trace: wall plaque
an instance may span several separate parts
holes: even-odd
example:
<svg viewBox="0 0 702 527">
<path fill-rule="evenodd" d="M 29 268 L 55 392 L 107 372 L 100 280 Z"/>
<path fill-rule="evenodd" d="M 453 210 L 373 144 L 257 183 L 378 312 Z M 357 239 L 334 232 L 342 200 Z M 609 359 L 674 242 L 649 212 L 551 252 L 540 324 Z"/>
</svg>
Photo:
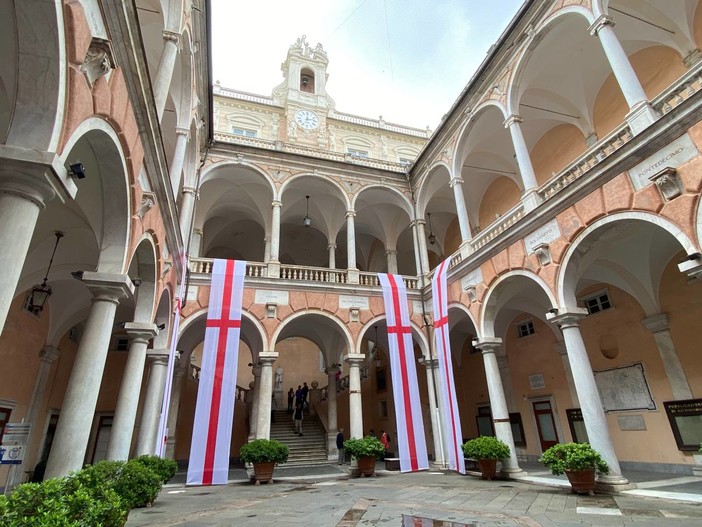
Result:
<svg viewBox="0 0 702 527">
<path fill-rule="evenodd" d="M 545 388 L 545 380 L 543 374 L 537 374 L 529 375 L 529 384 L 531 390 L 536 390 Z"/>
<path fill-rule="evenodd" d="M 656 405 L 652 398 L 642 363 L 627 366 L 593 372 L 603 405 L 605 411 L 632 410 L 656 410 Z"/>
<path fill-rule="evenodd" d="M 351 308 L 367 310 L 369 309 L 369 301 L 368 297 L 357 296 L 343 295 L 339 295 L 339 308 L 351 309 Z"/>
<path fill-rule="evenodd" d="M 617 417 L 617 419 L 620 430 L 625 431 L 643 431 L 647 430 L 644 418 L 644 416 L 640 414 L 636 414 L 634 415 L 621 415 Z"/>
<path fill-rule="evenodd" d="M 645 187 L 651 183 L 649 177 L 654 175 L 667 167 L 677 168 L 681 166 L 694 158 L 698 155 L 698 150 L 688 134 L 685 134 L 660 150 L 654 155 L 649 157 L 629 170 L 629 176 L 636 191 Z"/>
<path fill-rule="evenodd" d="M 558 224 L 556 219 L 553 219 L 533 232 L 526 236 L 524 240 L 527 252 L 527 254 L 532 254 L 537 246 L 544 244 L 549 244 L 559 238 L 561 235 Z"/>
<path fill-rule="evenodd" d="M 418 300 L 412 300 L 412 313 L 417 314 L 423 314 L 422 305 L 422 301 Z M 433 311 L 433 306 L 431 301 L 424 302 L 424 307 L 428 315 L 432 315 Z"/>
<path fill-rule="evenodd" d="M 255 304 L 266 304 L 289 305 L 289 294 L 287 291 L 265 290 L 255 290 Z"/>
<path fill-rule="evenodd" d="M 468 287 L 475 286 L 483 282 L 482 272 L 479 267 L 469 273 L 461 279 L 461 287 L 463 292 L 467 291 Z"/>
</svg>

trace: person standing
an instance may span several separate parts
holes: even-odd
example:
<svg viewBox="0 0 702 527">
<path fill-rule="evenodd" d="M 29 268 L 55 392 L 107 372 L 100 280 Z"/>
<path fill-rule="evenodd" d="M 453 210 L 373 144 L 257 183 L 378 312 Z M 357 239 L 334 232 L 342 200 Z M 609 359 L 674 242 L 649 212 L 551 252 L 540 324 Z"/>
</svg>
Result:
<svg viewBox="0 0 702 527">
<path fill-rule="evenodd" d="M 344 439 L 344 429 L 340 428 L 336 438 L 336 444 L 338 451 L 338 464 L 343 465 L 345 460 Z"/>
<path fill-rule="evenodd" d="M 384 430 L 381 430 L 381 435 L 380 440 L 385 450 L 385 452 L 384 457 L 389 456 L 390 440 L 388 436 Z"/>
<path fill-rule="evenodd" d="M 275 412 L 277 409 L 277 402 L 275 396 L 275 394 L 272 394 L 271 409 L 271 423 L 275 423 Z"/>
<path fill-rule="evenodd" d="M 309 389 L 306 382 L 303 382 L 302 393 L 303 408 L 308 408 L 308 404 L 307 400 Z"/>
<path fill-rule="evenodd" d="M 297 385 L 299 386 L 295 392 L 295 406 L 301 405 L 303 400 L 302 397 L 302 389 L 301 385 Z"/>
<path fill-rule="evenodd" d="M 299 433 L 299 436 L 303 436 L 302 429 L 303 413 L 303 409 L 302 404 L 298 404 L 295 409 L 293 416 L 294 423 L 295 429 L 295 433 Z"/>
<path fill-rule="evenodd" d="M 295 394 L 293 388 L 291 387 L 288 393 L 287 397 L 288 405 L 287 410 L 290 415 L 293 411 L 293 405 L 295 397 Z"/>
</svg>

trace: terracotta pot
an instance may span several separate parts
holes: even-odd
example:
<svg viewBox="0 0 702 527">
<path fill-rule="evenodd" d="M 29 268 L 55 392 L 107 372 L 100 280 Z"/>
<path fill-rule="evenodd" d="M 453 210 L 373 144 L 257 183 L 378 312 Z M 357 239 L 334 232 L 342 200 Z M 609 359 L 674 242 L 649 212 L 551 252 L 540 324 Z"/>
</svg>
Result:
<svg viewBox="0 0 702 527">
<path fill-rule="evenodd" d="M 481 475 L 482 479 L 491 480 L 495 477 L 496 473 L 496 468 L 497 460 L 491 459 L 479 459 L 478 462 L 481 471 Z"/>
<path fill-rule="evenodd" d="M 364 456 L 357 460 L 360 473 L 365 476 L 371 476 L 374 474 L 376 459 L 375 457 L 368 456 Z"/>
<path fill-rule="evenodd" d="M 255 484 L 259 484 L 262 482 L 266 483 L 272 481 L 272 477 L 275 465 L 275 462 L 264 462 L 260 463 L 253 463 Z"/>
<path fill-rule="evenodd" d="M 584 469 L 586 470 L 565 471 L 572 488 L 573 492 L 580 493 L 586 493 L 590 495 L 594 495 L 595 483 L 595 469 Z"/>
</svg>

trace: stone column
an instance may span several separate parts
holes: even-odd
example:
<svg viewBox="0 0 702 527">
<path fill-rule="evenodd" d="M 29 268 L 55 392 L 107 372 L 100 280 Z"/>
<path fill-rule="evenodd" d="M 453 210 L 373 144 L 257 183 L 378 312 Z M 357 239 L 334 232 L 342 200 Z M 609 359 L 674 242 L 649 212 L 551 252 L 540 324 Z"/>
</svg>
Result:
<svg viewBox="0 0 702 527">
<path fill-rule="evenodd" d="M 438 358 L 420 358 L 419 363 L 424 366 L 426 371 L 428 392 L 431 420 L 432 434 L 432 438 L 434 446 L 434 460 L 437 465 L 443 467 L 445 464 L 444 442 L 442 440 L 442 429 L 436 402 L 436 393 L 434 379 L 434 375 L 438 368 Z"/>
<path fill-rule="evenodd" d="M 518 473 L 522 471 L 518 463 L 504 390 L 497 362 L 496 354 L 502 347 L 502 338 L 492 338 L 478 339 L 473 341 L 474 346 L 481 350 L 484 362 L 492 415 L 496 436 L 508 445 L 511 453 L 508 459 L 503 460 L 502 472 L 509 474 Z"/>
<path fill-rule="evenodd" d="M 82 468 L 88 443 L 105 364 L 117 306 L 120 299 L 133 295 L 133 283 L 127 275 L 90 272 L 83 272 L 82 282 L 87 286 L 93 297 L 84 332 L 79 345 L 61 409 L 61 414 L 57 427 L 45 474 L 45 479 L 64 476 L 71 472 Z"/>
<path fill-rule="evenodd" d="M 558 325 L 563 333 L 568 355 L 586 429 L 592 447 L 600 453 L 609 466 L 610 475 L 598 477 L 598 481 L 613 489 L 628 484 L 627 479 L 623 477 L 609 431 L 608 425 L 587 352 L 579 327 L 579 320 L 588 314 L 585 308 L 565 308 L 547 314 L 547 320 Z"/>
<path fill-rule="evenodd" d="M 349 365 L 349 405 L 350 423 L 349 438 L 363 438 L 363 425 L 360 368 L 365 359 L 365 354 L 347 354 L 346 361 Z"/>
<path fill-rule="evenodd" d="M 469 221 L 462 187 L 464 180 L 459 177 L 455 177 L 450 180 L 450 187 L 453 189 L 455 202 L 461 235 L 462 243 L 470 241 L 472 237 L 471 234 Z"/>
<path fill-rule="evenodd" d="M 158 330 L 154 324 L 132 322 L 125 324 L 125 329 L 131 341 L 128 355 L 117 400 L 113 422 L 106 456 L 108 460 L 128 460 L 137 412 L 147 350 L 148 342 L 158 334 Z"/>
<path fill-rule="evenodd" d="M 150 350 L 148 354 L 150 365 L 150 370 L 141 416 L 136 447 L 136 456 L 145 455 L 154 455 L 156 448 L 159 422 L 168 363 L 168 350 Z"/>
<path fill-rule="evenodd" d="M 338 366 L 333 366 L 325 369 L 325 373 L 328 375 L 327 398 L 328 411 L 327 420 L 327 448 L 328 460 L 332 461 L 337 459 L 338 455 L 338 451 L 336 445 L 336 435 L 338 431 L 337 410 L 336 374 L 341 370 Z"/>
<path fill-rule="evenodd" d="M 329 262 L 329 269 L 336 269 L 335 255 L 335 251 L 337 247 L 338 246 L 334 243 L 329 242 L 328 246 Z"/>
<path fill-rule="evenodd" d="M 428 250 L 426 241 L 425 222 L 422 218 L 414 221 L 414 227 L 417 232 L 417 238 L 419 254 L 422 264 L 421 273 L 418 266 L 418 275 L 421 274 L 424 276 L 430 272 L 430 266 L 428 256 Z"/>
<path fill-rule="evenodd" d="M 598 37 L 614 75 L 630 109 L 627 119 L 634 133 L 637 134 L 657 119 L 658 115 L 650 104 L 643 88 L 632 66 L 613 29 L 615 23 L 611 17 L 601 14 L 589 28 L 590 35 Z"/>
<path fill-rule="evenodd" d="M 564 370 L 572 402 L 575 408 L 580 406 L 580 405 L 576 389 L 570 364 L 568 360 L 567 349 L 564 342 L 558 340 L 554 345 L 554 351 L 560 355 Z"/>
<path fill-rule="evenodd" d="M 684 370 L 679 358 L 669 330 L 669 324 L 667 315 L 663 313 L 642 319 L 643 326 L 653 334 L 667 377 L 671 386 L 674 400 L 681 400 L 692 399 L 693 395 Z"/>
<path fill-rule="evenodd" d="M 54 346 L 46 345 L 39 354 L 40 362 L 35 381 L 32 394 L 26 416 L 24 421 L 32 425 L 27 442 L 28 447 L 31 449 L 37 433 L 41 429 L 37 421 L 39 417 L 39 412 L 45 401 L 47 383 L 52 366 L 60 356 L 60 350 Z M 41 453 L 34 451 L 36 455 L 31 457 L 26 456 L 21 465 L 10 465 L 10 473 L 7 483 L 7 488 L 11 489 L 22 482 L 25 470 L 32 470 L 36 461 L 36 457 Z M 27 454 L 31 455 L 32 451 Z"/>
<path fill-rule="evenodd" d="M 168 93 L 170 87 L 176 59 L 179 51 L 179 44 L 180 34 L 173 31 L 163 30 L 164 45 L 155 77 L 152 84 L 153 86 L 154 99 L 158 117 L 160 122 L 164 111 Z"/>
<path fill-rule="evenodd" d="M 46 202 L 53 198 L 54 192 L 46 181 L 23 173 L 9 175 L 0 170 L 0 248 L 0 270 L 0 333 L 4 326 L 10 306 L 12 302 L 40 211 L 44 209 Z"/>
<path fill-rule="evenodd" d="M 198 191 L 193 187 L 183 186 L 182 191 L 182 198 L 180 212 L 180 227 L 182 236 L 184 240 L 188 239 L 189 230 L 191 227 L 192 219 L 194 212 L 195 202 L 198 197 Z"/>
<path fill-rule="evenodd" d="M 502 347 L 496 354 L 496 359 L 503 387 L 508 412 L 516 412 L 517 410 L 513 387 L 512 386 L 511 373 L 509 365 L 509 359 L 505 352 L 504 347 Z"/>
<path fill-rule="evenodd" d="M 395 249 L 389 249 L 385 251 L 387 259 L 387 266 L 389 274 L 398 274 L 397 253 L 398 251 Z"/>
<path fill-rule="evenodd" d="M 257 438 L 257 433 L 258 415 L 260 399 L 261 373 L 261 365 L 256 365 L 252 367 L 252 371 L 254 378 L 252 390 L 253 390 L 253 397 L 251 413 L 249 420 L 249 442 Z"/>
<path fill-rule="evenodd" d="M 202 256 L 202 248 L 203 234 L 203 230 L 198 228 L 193 228 L 193 229 L 190 241 L 189 252 L 189 256 L 195 258 Z"/>
<path fill-rule="evenodd" d="M 280 232 L 281 212 L 282 202 L 278 200 L 274 200 L 271 205 L 272 209 L 271 232 L 271 243 L 270 258 L 268 264 L 268 277 L 276 278 L 280 276 L 280 264 L 279 260 L 280 242 Z"/>
<path fill-rule="evenodd" d="M 347 265 L 348 283 L 359 283 L 360 278 L 357 266 L 356 253 L 355 219 L 356 212 L 352 210 L 348 210 L 346 213 L 347 223 Z"/>
<path fill-rule="evenodd" d="M 179 188 L 189 139 L 189 130 L 186 128 L 176 127 L 176 144 L 170 168 L 170 177 L 174 196 L 176 196 Z"/>
<path fill-rule="evenodd" d="M 270 259 L 271 251 L 271 239 L 269 236 L 265 236 L 267 237 L 264 237 L 264 263 L 268 263 Z"/>
<path fill-rule="evenodd" d="M 515 151 L 516 158 L 519 168 L 524 188 L 524 193 L 526 194 L 536 189 L 537 185 L 536 178 L 528 149 L 522 133 L 520 123 L 524 121 L 521 116 L 512 113 L 504 122 L 505 128 L 509 129 Z"/>
<path fill-rule="evenodd" d="M 175 459 L 175 453 L 176 433 L 178 418 L 180 401 L 182 390 L 182 384 L 188 369 L 189 364 L 186 361 L 181 364 L 179 359 L 174 370 L 174 374 L 167 426 L 168 428 L 168 433 L 166 447 L 166 458 L 171 459 Z"/>
<path fill-rule="evenodd" d="M 270 439 L 271 411 L 271 401 L 273 386 L 273 364 L 278 356 L 277 352 L 272 351 L 270 352 L 263 352 L 259 354 L 259 361 L 261 365 L 260 388 L 260 392 L 258 395 L 258 411 L 257 420 L 256 439 Z"/>
<path fill-rule="evenodd" d="M 416 274 L 419 276 L 423 285 L 424 279 L 422 273 L 422 265 L 421 261 L 416 220 L 412 220 L 410 223 L 413 239 L 413 245 L 415 261 Z"/>
</svg>

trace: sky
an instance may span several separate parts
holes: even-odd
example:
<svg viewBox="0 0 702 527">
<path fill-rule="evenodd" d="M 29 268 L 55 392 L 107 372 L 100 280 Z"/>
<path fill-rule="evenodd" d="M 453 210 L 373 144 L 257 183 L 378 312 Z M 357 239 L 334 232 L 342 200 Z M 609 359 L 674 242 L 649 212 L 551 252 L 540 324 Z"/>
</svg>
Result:
<svg viewBox="0 0 702 527">
<path fill-rule="evenodd" d="M 226 87 L 268 96 L 283 79 L 280 66 L 286 57 L 289 46 L 304 34 L 311 47 L 321 42 L 329 58 L 327 92 L 335 101 L 337 111 L 375 118 L 382 116 L 385 121 L 421 128 L 435 129 L 518 9 L 524 0 L 253 0 L 212 0 L 213 52 L 213 79 Z"/>
</svg>

